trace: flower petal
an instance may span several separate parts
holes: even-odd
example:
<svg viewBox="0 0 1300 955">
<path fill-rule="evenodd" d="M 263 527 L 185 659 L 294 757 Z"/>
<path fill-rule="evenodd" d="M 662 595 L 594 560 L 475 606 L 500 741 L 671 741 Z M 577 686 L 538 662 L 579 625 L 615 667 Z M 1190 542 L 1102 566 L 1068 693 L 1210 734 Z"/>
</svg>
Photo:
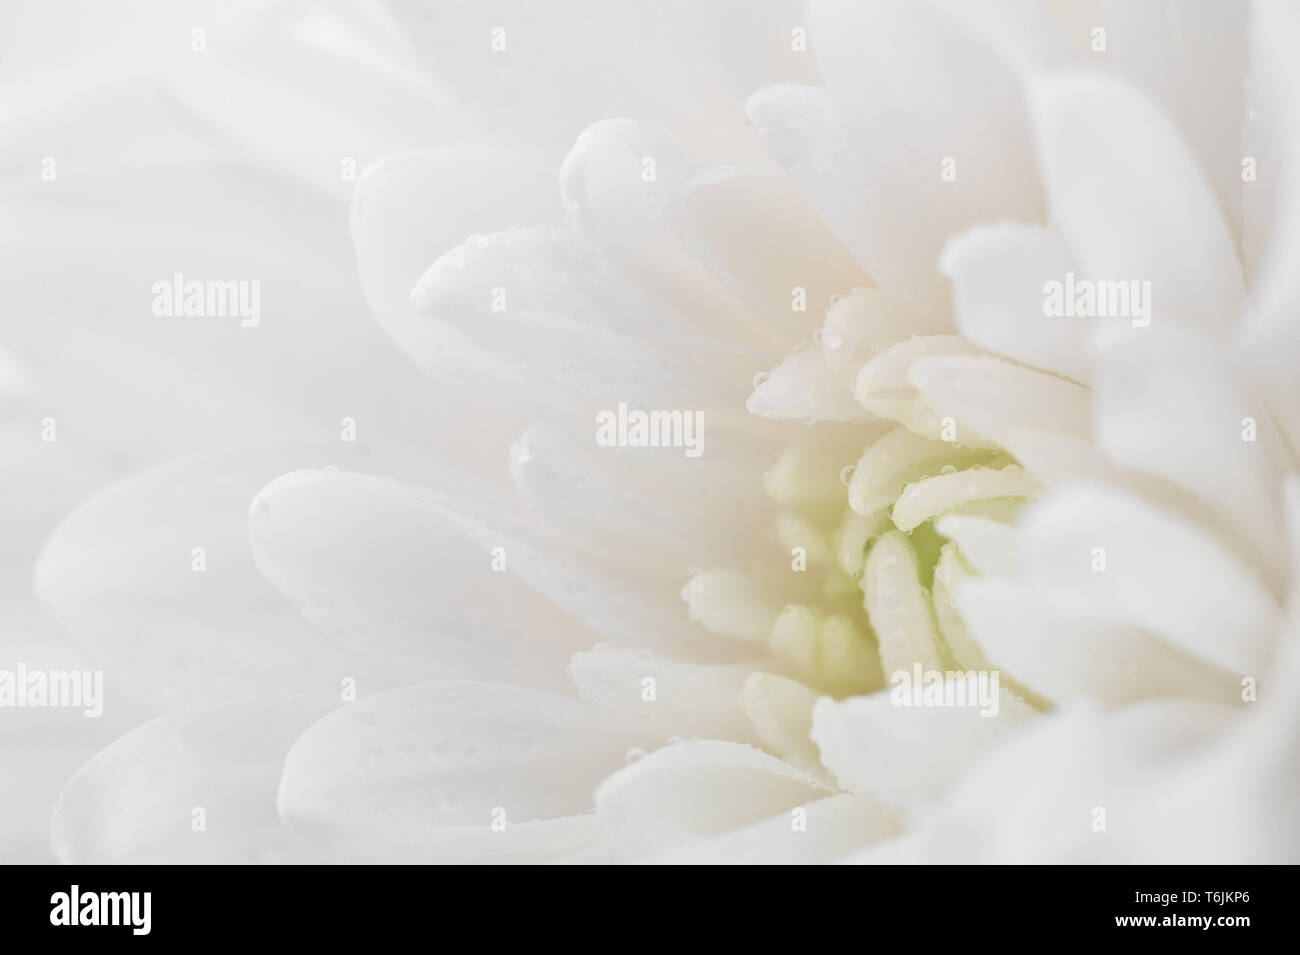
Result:
<svg viewBox="0 0 1300 955">
<path fill-rule="evenodd" d="M 943 308 L 945 293 L 934 266 L 945 237 L 975 222 L 1007 217 L 1029 221 L 1039 219 L 1042 206 L 1018 80 L 1011 65 L 963 22 L 926 3 L 819 0 L 809 7 L 808 19 L 818 66 L 839 123 L 866 171 L 864 195 L 871 229 L 893 246 L 893 269 L 863 260 L 878 285 L 901 302 Z M 945 177 L 945 160 L 955 160 L 955 174 Z"/>
<path fill-rule="evenodd" d="M 722 342 L 753 354 L 756 363 L 789 347 L 788 331 L 780 333 L 738 298 L 725 276 L 717 276 L 683 244 L 682 198 L 693 178 L 709 169 L 709 162 L 662 129 L 625 119 L 600 120 L 581 133 L 560 168 L 560 191 L 567 217 L 600 254 L 664 304 L 655 316 L 656 332 L 687 342 L 701 339 Z"/>
<path fill-rule="evenodd" d="M 719 571 L 711 571 L 694 575 L 682 591 L 683 600 L 687 601 L 690 618 L 700 623 L 711 632 L 730 639 L 747 642 L 766 641 L 780 608 L 769 601 L 762 589 L 753 581 L 743 575 Z"/>
<path fill-rule="evenodd" d="M 590 810 L 594 786 L 612 769 L 623 763 L 625 753 L 639 738 L 596 708 L 553 694 L 504 685 L 477 683 L 427 683 L 364 697 L 328 716 L 303 733 L 287 755 L 277 803 L 282 820 L 297 836 L 329 859 L 344 862 L 385 862 L 552 861 L 597 844 L 602 836 Z"/>
<path fill-rule="evenodd" d="M 1105 715 L 1085 706 L 1042 717 L 984 756 L 913 841 L 910 861 L 932 863 L 1065 862 L 1120 863 L 1192 861 L 1207 858 L 1241 861 L 1269 852 L 1276 835 L 1262 836 L 1235 788 L 1234 765 L 1219 761 L 1199 764 L 1214 774 L 1200 778 L 1179 777 L 1173 774 L 1230 716 L 1229 708 L 1202 702 L 1162 701 L 1125 707 Z M 876 862 L 877 853 L 871 849 L 855 856 L 855 862 Z M 1214 818 L 1214 826 L 1197 824 L 1203 818 Z M 1223 843 L 1207 854 L 1206 843 Z M 887 843 L 878 854 L 889 856 Z"/>
<path fill-rule="evenodd" d="M 295 464 L 340 460 L 348 452 L 303 448 L 198 455 L 142 474 L 102 492 L 69 515 L 47 543 L 35 569 L 35 589 L 44 607 L 96 667 L 106 670 L 106 682 L 130 698 L 161 709 L 259 697 L 333 694 L 343 675 L 382 679 L 381 660 L 363 674 L 356 669 L 363 661 L 330 645 L 259 574 L 250 555 L 245 522 L 249 503 L 262 485 Z"/>
<path fill-rule="evenodd" d="M 1246 60 L 1245 38 L 1249 3 L 1204 0 L 1169 4 L 1156 0 L 1101 0 L 1099 22 L 1106 24 L 1109 62 L 1157 98 L 1182 130 L 1221 203 L 1234 222 L 1240 223 L 1242 188 L 1240 143 L 1244 119 Z"/>
<path fill-rule="evenodd" d="M 819 748 L 824 764 L 831 770 L 840 786 L 852 792 L 870 795 L 895 808 L 907 810 L 935 799 L 998 737 L 1034 717 L 1035 711 L 1004 688 L 998 688 L 994 715 L 984 716 L 979 706 L 896 706 L 892 690 L 836 702 L 825 698 L 814 708 L 812 736 Z"/>
<path fill-rule="evenodd" d="M 964 447 L 923 437 L 905 428 L 896 428 L 869 445 L 855 467 L 849 485 L 849 504 L 857 514 L 868 515 L 892 505 L 905 485 L 937 473 L 946 466 L 967 467 L 988 462 L 993 457 L 988 450 Z"/>
<path fill-rule="evenodd" d="M 617 859 L 628 861 L 760 821 L 772 815 L 788 811 L 831 793 L 828 789 L 811 776 L 759 750 L 736 743 L 704 740 L 673 744 L 641 758 L 604 780 L 596 791 L 597 814 L 614 845 Z"/>
<path fill-rule="evenodd" d="M 339 704 L 335 700 L 289 700 L 221 705 L 167 715 L 135 729 L 98 754 L 68 782 L 54 810 L 50 834 L 58 859 L 65 864 L 300 864 L 322 861 L 283 827 L 276 813 L 275 796 L 285 753 L 301 732 Z"/>
<path fill-rule="evenodd" d="M 1239 700 L 1240 686 L 1238 677 L 1191 657 L 1133 627 L 1094 623 L 1061 609 L 1053 597 L 1043 597 L 1030 588 L 1004 582 L 975 579 L 964 583 L 955 590 L 955 606 L 991 665 L 1057 703 L 1067 703 L 1082 697 L 1110 706 L 1164 697 L 1201 698 L 1227 703 Z"/>
<path fill-rule="evenodd" d="M 433 10 L 417 0 L 399 0 L 389 5 L 423 60 L 475 117 L 483 135 L 538 140 L 562 151 L 594 116 L 634 116 L 663 125 L 671 124 L 706 147 L 731 157 L 748 150 L 744 126 L 728 119 L 743 96 L 763 82 L 806 81 L 813 71 L 809 56 L 792 48 L 789 28 L 799 21 L 797 1 L 783 0 L 756 8 L 742 0 L 727 0 L 703 10 L 690 0 L 668 0 L 651 8 L 613 8 L 599 0 L 566 0 L 543 10 L 524 0 L 481 0 Z"/>
<path fill-rule="evenodd" d="M 853 850 L 895 836 L 901 829 L 901 821 L 897 813 L 868 798 L 847 794 L 840 794 L 816 800 L 787 813 L 653 856 L 647 861 L 653 864 L 680 865 L 805 865 L 829 863 Z"/>
<path fill-rule="evenodd" d="M 510 555 L 476 550 L 432 499 L 418 487 L 392 480 L 334 471 L 289 473 L 262 489 L 249 509 L 248 523 L 256 565 L 269 582 L 299 605 L 306 617 L 341 643 L 393 655 L 424 674 L 444 678 L 505 678 L 533 685 L 562 688 L 567 661 L 576 648 L 590 644 L 592 636 L 511 573 L 494 571 L 494 565 L 510 568 Z"/>
<path fill-rule="evenodd" d="M 1237 346 L 1251 368 L 1252 379 L 1269 399 L 1272 411 L 1293 448 L 1300 447 L 1300 377 L 1295 374 L 1295 355 L 1300 353 L 1300 325 L 1294 318 L 1300 303 L 1300 278 L 1293 264 L 1300 259 L 1300 129 L 1292 118 L 1300 112 L 1300 68 L 1288 39 L 1300 29 L 1300 11 L 1283 0 L 1266 0 L 1253 5 L 1250 52 L 1251 134 L 1248 147 L 1260 170 L 1258 180 L 1247 185 L 1246 256 L 1259 259 Z"/>
<path fill-rule="evenodd" d="M 1000 469 L 976 467 L 968 470 L 936 475 L 908 485 L 900 495 L 891 512 L 892 521 L 899 530 L 908 533 L 924 522 L 966 504 L 987 500 L 1029 498 L 1037 495 L 1040 488 L 1036 481 L 1015 464 Z"/>
<path fill-rule="evenodd" d="M 208 43 L 198 56 L 190 47 L 189 26 L 163 73 L 170 94 L 194 114 L 254 148 L 279 167 L 343 198 L 352 187 L 342 165 L 350 160 L 353 173 L 383 155 L 432 142 L 463 141 L 469 132 L 450 95 L 421 77 L 413 58 L 401 43 L 384 30 L 378 17 L 362 5 L 317 9 L 307 18 L 299 7 L 274 5 L 258 8 L 235 24 L 223 17 L 200 21 Z"/>
<path fill-rule="evenodd" d="M 1280 507 L 1280 472 L 1287 455 L 1271 427 L 1266 408 L 1252 395 L 1219 344 L 1189 328 L 1150 328 L 1145 335 L 1105 335 L 1094 338 L 1097 374 L 1093 424 L 1097 442 L 1109 457 L 1122 466 L 1165 479 L 1189 490 L 1231 533 L 1245 537 L 1265 570 L 1276 579 L 1283 557 L 1282 535 L 1277 518 Z M 1247 418 L 1252 424 L 1252 440 L 1245 439 Z"/>
<path fill-rule="evenodd" d="M 1055 376 L 992 358 L 954 355 L 923 357 L 913 362 L 908 371 L 908 379 L 938 413 L 955 418 L 958 439 L 969 445 L 968 432 L 973 431 L 1003 446 L 1017 428 L 1035 428 L 1086 437 L 1090 431 L 1090 393 L 1083 387 Z"/>
<path fill-rule="evenodd" d="M 1261 672 L 1280 612 L 1274 595 L 1232 553 L 1198 527 L 1127 492 L 1100 486 L 1082 484 L 1057 490 L 1029 509 L 1017 534 L 1019 570 L 1028 585 L 1053 598 L 1061 608 L 1088 619 L 1138 627 L 1192 655 L 1237 673 L 1249 675 Z"/>
<path fill-rule="evenodd" d="M 815 345 L 800 350 L 787 358 L 758 384 L 746 403 L 747 411 L 761 417 L 791 420 L 848 422 L 872 420 L 873 416 L 854 397 L 851 377 L 836 374 L 828 364 L 821 348 Z"/>
<path fill-rule="evenodd" d="M 887 679 L 897 671 L 911 672 L 913 665 L 918 663 L 926 670 L 941 670 L 943 665 L 929 599 L 920 582 L 916 554 L 906 536 L 897 531 L 891 531 L 878 538 L 869 551 L 862 581 L 866 610 L 879 641 L 882 669 Z"/>
<path fill-rule="evenodd" d="M 895 421 L 922 437 L 937 439 L 945 432 L 945 424 L 936 408 L 919 393 L 910 376 L 911 368 L 929 357 L 976 356 L 982 351 L 959 335 L 938 336 L 917 336 L 891 346 L 881 351 L 860 368 L 854 381 L 853 390 L 855 399 L 874 415 Z M 989 448 L 997 446 L 981 435 L 964 428 L 960 435 L 962 443 L 971 447 Z"/>
<path fill-rule="evenodd" d="M 763 746 L 794 765 L 813 773 L 822 772 L 819 754 L 809 735 L 812 727 L 812 710 L 820 694 L 803 683 L 778 674 L 756 671 L 744 680 L 740 693 L 740 701 Z"/>
<path fill-rule="evenodd" d="M 743 680 L 757 668 L 757 664 L 689 664 L 657 659 L 643 653 L 601 647 L 574 655 L 570 665 L 571 676 L 582 698 L 614 713 L 630 725 L 640 726 L 655 737 L 706 737 L 754 743 L 754 733 L 738 698 Z"/>
<path fill-rule="evenodd" d="M 738 383 L 751 376 L 752 361 L 721 348 L 699 343 L 685 352 L 668 339 L 656 338 L 658 306 L 628 279 L 597 260 L 572 228 L 516 229 L 472 238 L 440 257 L 419 280 L 412 295 L 416 308 L 431 320 L 452 325 L 482 348 L 512 367 L 610 403 L 624 402 L 639 408 L 703 408 L 732 393 Z"/>
<path fill-rule="evenodd" d="M 1037 77 L 1031 85 L 1029 97 L 1052 224 L 1062 233 L 1083 274 L 1091 280 L 1149 282 L 1150 321 L 1161 324 L 1186 323 L 1220 336 L 1230 328 L 1243 295 L 1243 280 L 1230 227 L 1192 152 L 1159 107 L 1122 79 L 1096 72 L 1071 71 Z M 1137 166 L 1131 161 L 1135 151 L 1147 158 Z"/>
<path fill-rule="evenodd" d="M 505 404 L 533 382 L 474 344 L 470 338 L 445 323 L 432 322 L 417 312 L 410 300 L 411 289 L 434 261 L 473 234 L 520 225 L 533 225 L 557 220 L 561 212 L 552 177 L 546 174 L 544 164 L 529 156 L 485 148 L 431 150 L 393 155 L 367 168 L 356 184 L 351 211 L 351 232 L 361 284 L 372 313 L 389 336 L 428 374 L 484 401 Z M 492 388 L 483 388 L 484 380 L 494 383 Z"/>
<path fill-rule="evenodd" d="M 1013 572 L 1016 565 L 1016 529 L 1009 524 L 986 517 L 960 514 L 949 514 L 941 517 L 936 521 L 935 527 L 939 534 L 955 543 L 963 556 L 978 571 L 987 575 L 993 575 Z"/>
<path fill-rule="evenodd" d="M 716 274 L 725 277 L 740 297 L 757 307 L 778 326 L 797 331 L 808 327 L 806 311 L 818 317 L 845 291 L 872 284 L 871 279 L 823 223 L 814 210 L 784 177 L 764 170 L 725 168 L 703 172 L 685 184 L 675 211 L 684 243 Z"/>
<path fill-rule="evenodd" d="M 972 342 L 1013 359 L 1087 383 L 1091 375 L 1085 335 L 1092 327 L 1089 319 L 1044 314 L 1047 282 L 1064 282 L 1066 273 L 1073 270 L 1069 253 L 1057 232 L 1038 227 L 1006 222 L 995 225 L 978 226 L 948 240 L 938 268 L 952 280 L 955 317 L 961 332 Z"/>
</svg>

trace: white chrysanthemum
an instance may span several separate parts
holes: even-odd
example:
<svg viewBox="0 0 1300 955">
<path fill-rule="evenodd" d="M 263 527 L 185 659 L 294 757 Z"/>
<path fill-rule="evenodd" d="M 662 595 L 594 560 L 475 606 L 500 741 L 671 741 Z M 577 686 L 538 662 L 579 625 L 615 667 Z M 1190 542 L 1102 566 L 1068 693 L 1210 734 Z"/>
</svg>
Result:
<svg viewBox="0 0 1300 955">
<path fill-rule="evenodd" d="M 410 451 L 339 455 L 290 449 L 194 460 L 138 480 L 73 516 L 47 546 L 37 576 L 44 605 L 86 648 L 109 657 L 125 692 L 156 707 L 208 704 L 145 724 L 94 758 L 63 791 L 53 831 L 61 857 L 82 860 L 186 858 L 209 851 L 157 821 L 169 808 L 222 800 L 230 859 L 629 861 L 1206 861 L 1294 859 L 1299 848 L 1287 811 L 1297 792 L 1294 714 L 1275 691 L 1300 660 L 1283 610 L 1296 570 L 1285 530 L 1300 538 L 1300 502 L 1282 500 L 1300 436 L 1292 244 L 1300 240 L 1300 77 L 1282 39 L 1299 24 L 1285 5 L 1179 7 L 1128 2 L 1106 12 L 1108 51 L 1090 50 L 1089 22 L 1023 3 L 821 2 L 800 17 L 781 3 L 743 18 L 744 40 L 673 28 L 674 18 L 574 3 L 574 22 L 488 5 L 455 26 L 405 19 L 416 49 L 449 71 L 459 100 L 495 122 L 468 146 L 396 154 L 370 167 L 352 197 L 352 231 L 364 294 L 384 329 L 445 391 L 426 436 L 400 427 Z M 225 591 L 164 561 L 148 599 L 103 570 L 208 536 L 234 548 L 228 510 L 248 502 L 253 563 L 300 617 L 232 560 Z M 597 445 L 596 413 L 620 406 L 702 413 L 704 451 Z M 999 672 L 998 709 L 895 706 L 888 679 L 912 668 Z M 1045 284 L 1066 277 L 1147 283 L 1149 314 L 1128 319 L 1045 316 Z M 571 62 L 554 53 L 577 18 L 605 39 Z M 504 23 L 513 58 L 462 41 Z M 335 699 L 340 678 L 361 688 L 355 703 L 276 700 L 306 691 Z M 137 528 L 122 498 L 147 502 L 162 519 Z M 811 55 L 785 49 L 791 25 L 807 26 Z M 621 72 L 659 60 L 662 75 L 633 82 Z M 174 642 L 178 606 L 194 645 Z"/>
</svg>

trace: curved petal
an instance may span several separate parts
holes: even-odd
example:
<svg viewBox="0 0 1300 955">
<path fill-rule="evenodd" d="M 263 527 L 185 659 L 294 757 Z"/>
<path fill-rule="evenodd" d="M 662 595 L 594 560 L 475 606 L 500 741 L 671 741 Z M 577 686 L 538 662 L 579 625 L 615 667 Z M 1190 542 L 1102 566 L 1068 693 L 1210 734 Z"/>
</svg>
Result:
<svg viewBox="0 0 1300 955">
<path fill-rule="evenodd" d="M 1101 0 L 1098 22 L 1106 24 L 1109 65 L 1130 76 L 1160 101 L 1181 129 L 1229 217 L 1239 226 L 1243 188 L 1240 146 L 1245 118 L 1246 28 L 1250 4 L 1236 0 L 1193 0 L 1170 4 L 1155 0 Z"/>
<path fill-rule="evenodd" d="M 328 859 L 343 862 L 532 862 L 557 860 L 601 842 L 601 833 L 590 811 L 594 788 L 640 739 L 598 709 L 558 695 L 511 686 L 480 683 L 426 683 L 362 698 L 319 721 L 303 733 L 287 753 L 278 799 L 279 814 L 290 830 Z"/>
<path fill-rule="evenodd" d="M 435 261 L 417 283 L 411 297 L 417 310 L 433 322 L 452 326 L 506 365 L 543 381 L 554 382 L 613 405 L 621 401 L 640 408 L 702 408 L 731 393 L 753 365 L 725 349 L 699 343 L 685 352 L 673 341 L 656 337 L 658 305 L 626 277 L 598 260 L 572 228 L 544 227 L 473 236 Z"/>
<path fill-rule="evenodd" d="M 1160 698 L 1197 698 L 1229 703 L 1240 699 L 1239 677 L 1200 661 L 1133 627 L 1087 621 L 1069 613 L 1050 596 L 1041 596 L 1031 588 L 1003 582 L 974 579 L 964 583 L 954 592 L 957 610 L 989 662 L 1014 679 L 1060 704 L 1084 698 L 1109 706 Z"/>
<path fill-rule="evenodd" d="M 642 757 L 603 781 L 596 791 L 597 813 L 621 861 L 635 860 L 655 852 L 733 830 L 831 794 L 817 779 L 759 750 L 736 743 L 702 740 L 671 745 Z"/>
<path fill-rule="evenodd" d="M 1242 675 L 1261 673 L 1280 612 L 1277 601 L 1261 581 L 1219 542 L 1198 527 L 1127 492 L 1099 486 L 1080 484 L 1055 491 L 1029 510 L 1017 534 L 1019 570 L 1025 581 L 1042 594 L 1051 594 L 1061 608 L 1093 620 L 1138 627 L 1188 653 Z"/>
<path fill-rule="evenodd" d="M 1085 706 L 1041 718 L 985 757 L 959 785 L 912 842 L 911 861 L 937 863 L 1118 863 L 1196 861 L 1243 861 L 1278 855 L 1277 834 L 1262 832 L 1234 786 L 1235 765 L 1202 760 L 1196 763 L 1213 774 L 1196 779 L 1176 776 L 1177 768 L 1198 753 L 1202 742 L 1225 724 L 1231 711 L 1216 704 L 1162 701 L 1125 707 L 1107 716 Z M 877 851 L 870 849 L 855 856 L 855 862 L 876 862 Z M 885 843 L 878 854 L 887 858 L 891 847 Z M 1213 827 L 1198 823 L 1206 817 L 1215 819 Z"/>
<path fill-rule="evenodd" d="M 558 220 L 561 211 L 553 180 L 542 163 L 529 156 L 482 147 L 404 153 L 388 157 L 365 169 L 354 189 L 351 212 L 351 234 L 362 288 L 369 306 L 381 326 L 420 368 L 440 381 L 504 407 L 539 382 L 524 378 L 452 327 L 420 315 L 410 301 L 411 289 L 434 261 L 475 234 L 522 225 L 530 226 Z"/>
<path fill-rule="evenodd" d="M 1162 324 L 1187 323 L 1221 336 L 1232 326 L 1243 295 L 1243 278 L 1231 231 L 1219 203 L 1196 160 L 1164 113 L 1142 93 L 1121 79 L 1098 72 L 1068 71 L 1037 77 L 1031 84 L 1029 96 L 1051 221 L 1063 235 L 1084 276 L 1093 281 L 1149 282 L 1147 321 Z M 1141 164 L 1132 163 L 1135 151 L 1145 157 Z"/>
<path fill-rule="evenodd" d="M 1165 479 L 1188 490 L 1233 533 L 1243 537 L 1272 581 L 1279 578 L 1284 546 L 1279 522 L 1281 469 L 1288 454 L 1271 425 L 1266 408 L 1251 393 L 1219 343 L 1188 328 L 1150 328 L 1144 336 L 1100 335 L 1094 339 L 1096 374 L 1093 423 L 1097 442 L 1110 458 L 1124 467 Z"/>
<path fill-rule="evenodd" d="M 727 0 L 702 10 L 693 0 L 672 0 L 646 8 L 614 7 L 599 0 L 562 0 L 543 9 L 525 0 L 477 0 L 432 10 L 420 0 L 396 0 L 391 6 L 418 54 L 476 118 L 484 135 L 539 141 L 562 151 L 595 116 L 632 116 L 663 125 L 672 124 L 690 138 L 731 158 L 750 151 L 743 124 L 727 120 L 742 97 L 763 82 L 806 81 L 814 68 L 807 53 L 793 47 L 790 30 L 800 20 L 797 0 L 780 0 L 756 8 L 743 0 Z"/>
<path fill-rule="evenodd" d="M 938 268 L 952 280 L 956 323 L 963 334 L 978 345 L 1012 358 L 1087 384 L 1091 377 L 1085 336 L 1092 326 L 1087 318 L 1045 315 L 1045 295 L 1050 282 L 1063 282 L 1067 273 L 1073 271 L 1070 255 L 1059 235 L 1052 230 L 1010 222 L 986 226 L 977 226 L 947 241 Z"/>
<path fill-rule="evenodd" d="M 720 341 L 751 353 L 757 361 L 771 349 L 788 349 L 790 341 L 739 299 L 725 277 L 714 273 L 683 243 L 687 230 L 682 206 L 683 195 L 694 178 L 710 168 L 706 160 L 662 129 L 627 119 L 606 119 L 584 129 L 560 167 L 559 186 L 567 217 L 602 256 L 666 305 L 656 315 L 654 333 L 684 341 Z"/>
<path fill-rule="evenodd" d="M 1040 489 L 1037 482 L 1019 466 L 1009 465 L 1002 469 L 976 468 L 933 476 L 908 485 L 900 495 L 891 512 L 891 517 L 898 530 L 909 533 L 922 523 L 963 505 L 975 502 L 1002 499 L 1021 499 L 1035 497 Z"/>
<path fill-rule="evenodd" d="M 814 321 L 805 312 L 819 317 L 845 291 L 872 284 L 871 279 L 827 228 L 815 212 L 783 176 L 763 170 L 724 168 L 702 172 L 684 185 L 675 210 L 683 242 L 716 274 L 724 278 L 741 298 L 753 304 L 777 326 L 797 335 Z"/>
<path fill-rule="evenodd" d="M 1262 0 L 1253 5 L 1250 50 L 1251 137 L 1248 147 L 1260 170 L 1258 181 L 1247 184 L 1246 255 L 1258 260 L 1237 347 L 1251 367 L 1253 378 L 1270 401 L 1271 409 L 1294 449 L 1300 448 L 1300 378 L 1295 371 L 1295 356 L 1300 353 L 1300 325 L 1294 318 L 1300 303 L 1300 277 L 1293 265 L 1300 257 L 1300 129 L 1293 119 L 1300 111 L 1300 67 L 1288 38 L 1300 31 L 1300 11 L 1284 0 Z"/>
<path fill-rule="evenodd" d="M 510 572 L 510 554 L 476 550 L 432 498 L 418 487 L 389 479 L 329 470 L 293 473 L 276 479 L 259 492 L 249 508 L 248 525 L 256 565 L 269 582 L 298 605 L 309 620 L 343 644 L 378 653 L 390 653 L 429 678 L 457 679 L 494 677 L 554 688 L 563 687 L 566 662 L 576 648 L 590 644 L 593 637 Z"/>
<path fill-rule="evenodd" d="M 970 443 L 964 436 L 972 430 L 1004 447 L 1016 429 L 1033 428 L 1086 437 L 1090 432 L 1090 393 L 1080 385 L 1045 373 L 992 358 L 953 355 L 920 357 L 908 369 L 909 381 L 933 407 L 936 413 L 954 417 L 959 440 Z"/>
<path fill-rule="evenodd" d="M 850 422 L 872 420 L 873 416 L 854 398 L 852 377 L 837 373 L 828 363 L 820 347 L 813 345 L 794 353 L 763 378 L 747 401 L 746 408 L 750 413 L 761 417 L 792 420 Z"/>
<path fill-rule="evenodd" d="M 276 813 L 275 796 L 285 752 L 302 731 L 339 704 L 337 700 L 288 700 L 284 701 L 229 704 L 171 714 L 137 728 L 98 754 L 68 782 L 55 807 L 50 836 L 59 861 L 66 864 L 298 864 L 322 861 L 283 827 Z"/>
<path fill-rule="evenodd" d="M 683 865 L 806 865 L 827 863 L 864 846 L 892 837 L 901 830 L 901 821 L 897 813 L 868 798 L 847 794 L 839 794 L 814 801 L 787 813 L 653 856 L 647 861 L 652 864 Z"/>
<path fill-rule="evenodd" d="M 104 491 L 69 515 L 47 543 L 35 569 L 35 590 L 45 608 L 94 665 L 105 669 L 107 683 L 132 699 L 162 709 L 260 697 L 333 694 L 346 674 L 367 682 L 384 679 L 382 661 L 360 659 L 331 646 L 258 572 L 249 552 L 246 519 L 248 505 L 262 485 L 293 466 L 341 459 L 347 452 L 305 447 L 198 455 L 144 473 Z"/>
<path fill-rule="evenodd" d="M 856 465 L 849 483 L 849 504 L 855 512 L 862 515 L 871 514 L 892 504 L 907 484 L 922 480 L 948 466 L 964 468 L 986 463 L 993 458 L 989 450 L 961 446 L 920 436 L 905 428 L 896 428 L 869 445 Z"/>
<path fill-rule="evenodd" d="M 994 693 L 978 705 L 950 706 L 911 705 L 895 702 L 895 695 L 906 688 L 897 685 L 894 690 L 837 702 L 823 698 L 814 709 L 812 736 L 820 750 L 823 763 L 831 770 L 840 786 L 852 792 L 872 796 L 897 809 L 910 809 L 935 800 L 967 767 L 981 758 L 981 752 L 1009 731 L 1034 718 L 1035 711 L 1004 688 L 997 687 L 990 678 L 987 685 Z"/>
<path fill-rule="evenodd" d="M 821 694 L 799 681 L 776 674 L 756 671 L 744 679 L 739 696 L 741 704 L 763 746 L 800 768 L 816 773 L 822 771 L 818 752 L 810 737 L 813 707 Z"/>
<path fill-rule="evenodd" d="M 987 44 L 982 32 L 933 4 L 892 0 L 818 0 L 809 6 L 808 19 L 817 61 L 837 119 L 864 169 L 869 228 L 888 238 L 897 267 L 881 269 L 874 261 L 863 261 L 877 283 L 900 302 L 944 309 L 946 292 L 934 266 L 946 237 L 975 222 L 1008 217 L 1033 222 L 1041 217 L 1042 205 L 1019 82 L 1013 65 Z"/>
<path fill-rule="evenodd" d="M 689 664 L 657 659 L 643 653 L 601 647 L 574 655 L 569 667 L 573 680 L 582 698 L 614 713 L 630 725 L 646 728 L 647 733 L 664 739 L 671 737 L 705 737 L 755 743 L 754 733 L 739 700 L 741 685 L 758 664 Z"/>
<path fill-rule="evenodd" d="M 865 607 L 878 639 L 882 670 L 887 679 L 899 671 L 910 673 L 915 663 L 927 670 L 942 670 L 942 660 L 929 598 L 921 584 L 916 554 L 907 537 L 898 531 L 890 531 L 877 539 L 868 553 L 862 584 Z"/>
</svg>

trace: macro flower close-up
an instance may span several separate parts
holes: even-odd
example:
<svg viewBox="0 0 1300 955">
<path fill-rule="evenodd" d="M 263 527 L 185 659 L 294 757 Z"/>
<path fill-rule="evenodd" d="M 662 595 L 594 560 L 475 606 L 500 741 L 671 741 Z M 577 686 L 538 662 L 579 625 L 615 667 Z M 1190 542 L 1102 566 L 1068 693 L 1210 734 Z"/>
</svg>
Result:
<svg viewBox="0 0 1300 955">
<path fill-rule="evenodd" d="M 351 0 L 60 2 L 11 6 L 0 62 L 5 332 L 0 349 L 5 474 L 0 654 L 0 861 L 17 863 L 1208 864 L 1300 863 L 1300 58 L 1300 7 L 1288 0 Z"/>
</svg>

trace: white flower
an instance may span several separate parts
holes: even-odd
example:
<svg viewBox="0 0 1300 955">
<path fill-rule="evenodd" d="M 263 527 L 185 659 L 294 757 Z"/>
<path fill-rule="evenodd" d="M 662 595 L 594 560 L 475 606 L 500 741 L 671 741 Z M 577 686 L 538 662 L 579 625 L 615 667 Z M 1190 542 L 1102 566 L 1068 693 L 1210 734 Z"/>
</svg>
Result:
<svg viewBox="0 0 1300 955">
<path fill-rule="evenodd" d="M 163 709 L 206 703 L 147 723 L 102 752 L 69 782 L 56 811 L 53 839 L 61 859 L 428 861 L 1293 861 L 1299 848 L 1286 816 L 1297 789 L 1293 709 L 1275 692 L 1300 665 L 1290 618 L 1300 503 L 1282 497 L 1300 443 L 1293 246 L 1300 234 L 1300 75 L 1285 49 L 1297 16 L 1284 5 L 1196 7 L 1167 22 L 1164 6 L 1125 3 L 1107 14 L 1105 56 L 1082 21 L 1018 3 L 825 3 L 719 17 L 745 36 L 722 46 L 713 26 L 684 32 L 671 14 L 576 3 L 587 56 L 560 56 L 571 20 L 490 4 L 449 25 L 398 18 L 476 127 L 473 144 L 396 154 L 370 167 L 352 195 L 352 232 L 364 295 L 387 334 L 444 389 L 430 419 L 398 403 L 382 425 L 411 448 L 327 455 L 291 449 L 192 459 L 110 492 L 69 519 L 46 547 L 36 579 L 44 605 L 126 693 Z M 619 407 L 702 415 L 702 455 L 671 447 L 605 447 L 593 439 L 597 414 Z M 998 672 L 989 708 L 899 705 L 887 686 L 912 669 Z M 1078 281 L 1137 283 L 1121 316 L 1046 315 L 1050 286 Z M 195 808 L 226 826 L 218 848 L 157 820 Z M 188 551 L 199 538 L 230 558 L 213 579 L 157 554 Z M 244 117 L 243 134 L 292 166 L 299 140 Z M 253 564 L 301 618 L 234 558 L 243 529 L 230 515 L 248 501 Z M 133 561 L 157 561 L 146 592 Z M 806 25 L 810 55 L 787 39 Z M 338 705 L 340 680 L 360 696 Z"/>
</svg>

